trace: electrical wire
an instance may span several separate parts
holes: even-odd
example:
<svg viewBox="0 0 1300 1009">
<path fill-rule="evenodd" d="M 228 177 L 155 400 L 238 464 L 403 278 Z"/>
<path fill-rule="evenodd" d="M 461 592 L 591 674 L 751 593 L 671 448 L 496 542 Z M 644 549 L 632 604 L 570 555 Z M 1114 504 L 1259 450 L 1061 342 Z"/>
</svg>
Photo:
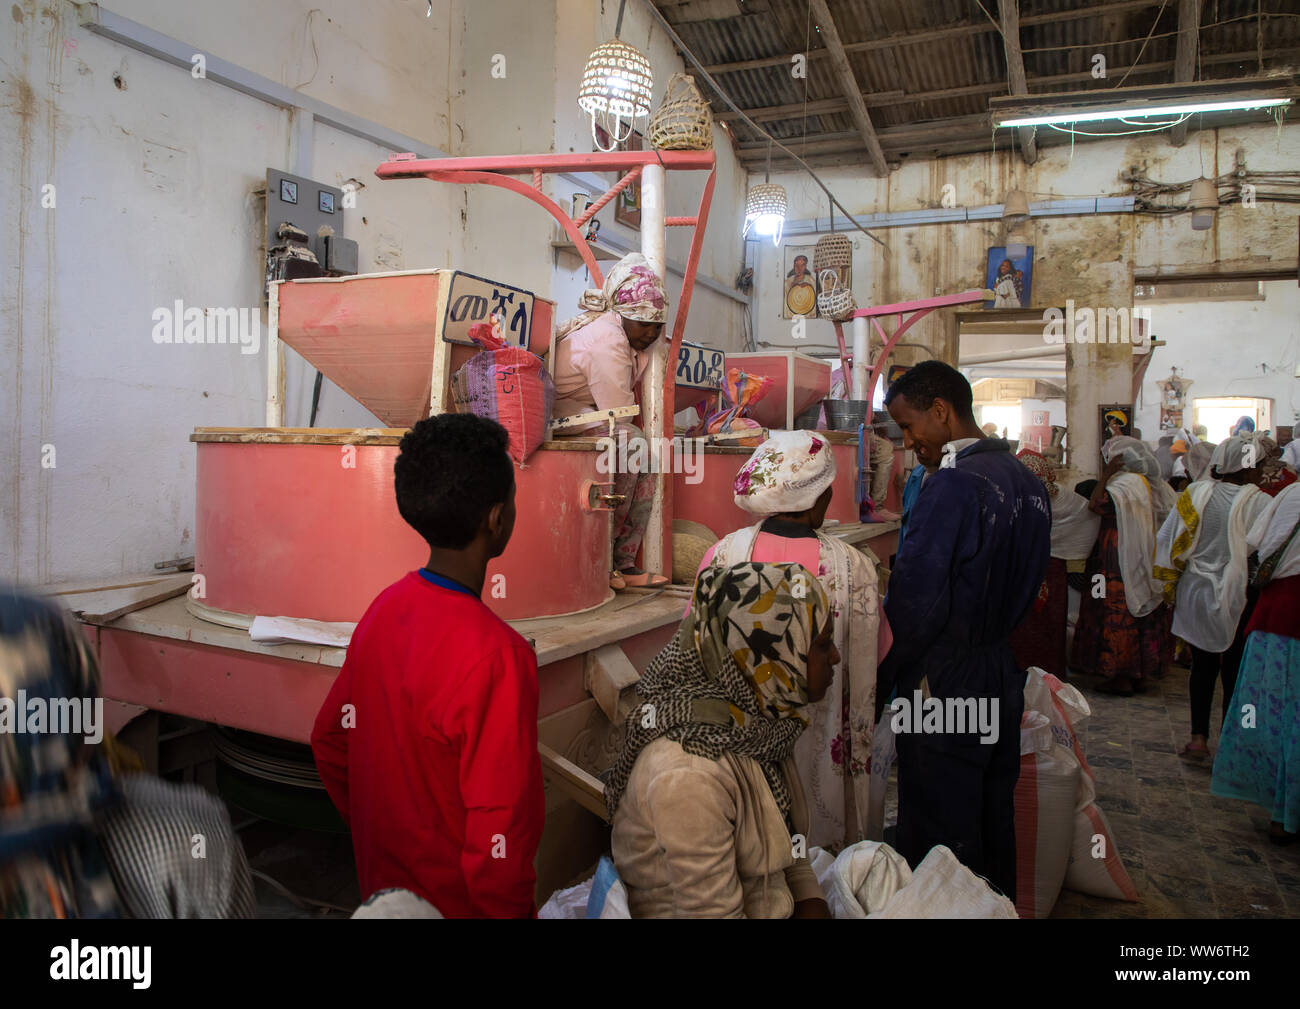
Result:
<svg viewBox="0 0 1300 1009">
<path fill-rule="evenodd" d="M 705 81 L 723 101 L 746 125 L 780 149 L 796 162 L 810 175 L 831 201 L 855 227 L 869 237 L 888 253 L 888 247 L 886 243 L 861 224 L 835 197 L 831 191 L 803 159 L 752 120 L 731 98 L 711 76 L 651 0 L 641 0 L 653 19 L 657 21 L 682 55 L 698 72 Z"/>
<path fill-rule="evenodd" d="M 1160 8 L 1154 20 L 1150 30 L 1133 62 L 1115 87 L 1121 87 L 1131 72 L 1140 62 L 1160 20 L 1163 16 L 1168 0 L 1162 0 Z M 1197 36 L 1199 40 L 1199 24 L 1197 30 Z M 1197 47 L 1199 52 L 1199 44 Z"/>
</svg>

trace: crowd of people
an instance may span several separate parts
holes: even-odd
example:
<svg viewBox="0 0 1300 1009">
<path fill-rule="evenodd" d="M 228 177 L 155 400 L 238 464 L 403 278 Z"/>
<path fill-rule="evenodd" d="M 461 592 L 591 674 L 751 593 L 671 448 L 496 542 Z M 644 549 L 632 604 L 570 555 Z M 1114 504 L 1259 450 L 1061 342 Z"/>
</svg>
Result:
<svg viewBox="0 0 1300 1009">
<path fill-rule="evenodd" d="M 829 917 L 829 908 L 807 856 L 813 845 L 833 852 L 883 836 L 883 775 L 873 772 L 873 740 L 899 706 L 914 701 L 939 717 L 891 722 L 898 762 L 898 822 L 888 840 L 914 868 L 939 844 L 1013 902 L 1016 896 L 1015 794 L 1027 667 L 1096 675 L 1099 690 L 1123 696 L 1149 689 L 1168 669 L 1176 638 L 1190 647 L 1191 727 L 1183 758 L 1209 760 L 1210 711 L 1216 680 L 1225 698 L 1211 790 L 1268 807 L 1276 842 L 1294 841 L 1300 823 L 1300 501 L 1294 442 L 1286 455 L 1245 420 L 1217 447 L 1186 430 L 1157 450 L 1126 435 L 1105 442 L 1100 477 L 1066 489 L 1048 459 L 980 430 L 968 381 L 946 363 L 926 360 L 891 383 L 884 403 L 916 458 L 886 592 L 870 559 L 823 528 L 837 468 L 829 442 L 816 431 L 775 432 L 736 473 L 733 500 L 755 523 L 726 533 L 703 558 L 680 626 L 638 680 L 619 755 L 603 777 L 613 860 L 634 917 Z M 546 816 L 537 732 L 539 687 L 534 649 L 481 600 L 487 566 L 511 541 L 517 506 L 507 432 L 494 421 L 466 413 L 422 419 L 403 438 L 393 474 L 398 510 L 429 546 L 424 564 L 381 592 L 361 619 L 311 735 L 321 781 L 351 830 L 365 917 L 526 917 L 536 914 L 534 861 Z M 251 914 L 249 870 L 220 803 L 115 766 L 111 744 L 0 733 L 0 916 Z M 642 263 L 625 262 L 583 302 L 588 314 L 564 328 L 556 380 L 575 411 L 631 397 L 641 355 L 660 334 L 663 286 Z M 50 605 L 10 592 L 0 598 L 0 644 L 6 655 L 6 685 L 55 696 L 94 697 L 98 673 L 84 637 Z M 612 581 L 654 584 L 634 563 L 649 508 L 636 476 L 622 481 L 627 506 L 615 518 Z M 201 822 L 219 857 L 201 862 L 175 855 L 193 823 Z M 1067 656 L 1068 566 L 1083 564 L 1080 614 Z"/>
</svg>

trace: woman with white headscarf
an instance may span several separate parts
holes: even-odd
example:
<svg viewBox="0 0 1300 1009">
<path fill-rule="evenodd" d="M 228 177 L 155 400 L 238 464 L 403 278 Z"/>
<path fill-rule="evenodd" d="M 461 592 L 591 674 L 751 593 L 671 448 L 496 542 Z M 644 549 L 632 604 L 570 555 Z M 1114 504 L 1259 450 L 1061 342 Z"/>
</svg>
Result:
<svg viewBox="0 0 1300 1009">
<path fill-rule="evenodd" d="M 1224 714 L 1226 718 L 1245 638 L 1244 628 L 1250 614 L 1247 587 L 1248 531 L 1269 500 L 1258 488 L 1264 451 L 1256 434 L 1234 435 L 1216 447 L 1209 469 L 1214 479 L 1195 481 L 1182 492 L 1157 537 L 1156 576 L 1164 583 L 1163 598 L 1174 607 L 1172 632 L 1190 644 L 1192 657 L 1190 681 L 1191 736 L 1179 754 L 1186 759 L 1203 760 L 1209 756 L 1210 712 L 1216 680 L 1222 680 Z"/>
<path fill-rule="evenodd" d="M 843 659 L 829 691 L 835 702 L 809 710 L 810 723 L 795 749 L 794 759 L 809 800 L 810 824 L 809 843 L 836 849 L 866 838 L 880 840 L 884 824 L 872 821 L 869 797 L 871 788 L 883 789 L 885 782 L 871 773 L 870 758 L 874 724 L 877 662 L 889 648 L 890 634 L 882 609 L 876 567 L 858 550 L 820 531 L 832 496 L 836 465 L 830 443 L 820 433 L 803 430 L 774 432 L 740 469 L 734 484 L 734 503 L 760 521 L 725 536 L 705 554 L 700 570 L 749 562 L 798 563 L 815 573 L 832 601 L 835 622 L 834 641 Z"/>
<path fill-rule="evenodd" d="M 642 255 L 632 252 L 611 268 L 600 290 L 586 290 L 579 302 L 583 313 L 559 326 L 554 351 L 553 377 L 556 389 L 555 418 L 636 405 L 635 387 L 648 363 L 647 353 L 662 333 L 668 305 L 664 284 Z M 645 573 L 636 567 L 636 556 L 649 521 L 654 483 L 648 452 L 637 450 L 646 443 L 640 426 L 620 421 L 616 428 L 616 438 L 626 446 L 617 455 L 624 460 L 647 462 L 614 472 L 614 492 L 623 497 L 613 513 L 614 538 L 610 585 L 617 589 L 629 585 L 646 586 L 667 584 L 667 576 Z M 592 437 L 600 425 L 562 432 L 573 436 Z"/>
<path fill-rule="evenodd" d="M 1156 532 L 1175 500 L 1174 492 L 1161 477 L 1159 464 L 1150 448 L 1133 437 L 1119 436 L 1109 439 L 1101 449 L 1105 465 L 1087 506 L 1101 517 L 1096 543 L 1086 565 L 1084 587 L 1070 665 L 1102 678 L 1098 691 L 1127 696 L 1145 689 L 1149 680 L 1161 677 L 1172 653 L 1167 610 L 1163 606 L 1161 585 L 1152 574 Z"/>
<path fill-rule="evenodd" d="M 1293 843 L 1300 832 L 1300 484 L 1291 484 L 1270 500 L 1247 534 L 1248 548 L 1258 556 L 1258 569 L 1253 579 L 1259 598 L 1246 627 L 1246 641 L 1237 681 L 1229 708 L 1234 717 L 1225 719 L 1210 789 L 1215 795 L 1252 801 L 1271 810 L 1270 839 L 1279 844 Z"/>
</svg>

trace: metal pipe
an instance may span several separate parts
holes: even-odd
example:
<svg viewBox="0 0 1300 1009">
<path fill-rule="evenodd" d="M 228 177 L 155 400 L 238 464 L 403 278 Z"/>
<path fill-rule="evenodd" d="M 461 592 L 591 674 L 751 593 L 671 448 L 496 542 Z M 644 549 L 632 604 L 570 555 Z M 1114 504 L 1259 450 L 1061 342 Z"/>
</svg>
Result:
<svg viewBox="0 0 1300 1009">
<path fill-rule="evenodd" d="M 867 317 L 856 317 L 852 319 L 853 335 L 852 380 L 851 386 L 854 400 L 867 400 L 869 393 L 867 385 L 870 364 L 870 332 Z"/>
<path fill-rule="evenodd" d="M 641 177 L 642 216 L 641 223 L 642 252 L 652 269 L 662 278 L 666 277 L 666 222 L 665 171 L 662 165 L 656 163 L 644 165 Z M 651 348 L 649 361 L 642 378 L 642 415 L 645 435 L 651 440 L 652 451 L 659 451 L 664 442 L 657 440 L 670 437 L 672 432 L 666 426 L 672 422 L 665 410 L 665 381 L 668 351 L 665 341 L 661 338 Z M 665 542 L 664 523 L 664 485 L 671 477 L 660 460 L 657 468 L 650 515 L 642 546 L 644 569 L 654 574 L 671 570 L 670 558 L 665 557 L 670 545 Z"/>
</svg>

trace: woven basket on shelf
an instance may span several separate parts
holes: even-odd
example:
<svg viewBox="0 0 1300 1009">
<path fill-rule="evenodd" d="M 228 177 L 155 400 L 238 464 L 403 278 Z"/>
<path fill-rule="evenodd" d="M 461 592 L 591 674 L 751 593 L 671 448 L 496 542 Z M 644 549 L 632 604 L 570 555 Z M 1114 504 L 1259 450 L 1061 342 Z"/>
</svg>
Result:
<svg viewBox="0 0 1300 1009">
<path fill-rule="evenodd" d="M 819 275 L 824 269 L 838 269 L 852 266 L 852 242 L 845 234 L 832 232 L 820 238 L 814 246 L 813 261 L 813 271 Z"/>
<path fill-rule="evenodd" d="M 827 268 L 818 273 L 821 290 L 816 299 L 819 317 L 836 321 L 844 321 L 856 310 L 856 301 L 850 288 L 839 286 L 839 276 L 835 269 Z"/>
<path fill-rule="evenodd" d="M 696 87 L 692 77 L 681 72 L 670 77 L 662 103 L 649 122 L 647 136 L 652 148 L 668 150 L 708 150 L 713 148 L 713 119 L 711 110 Z"/>
</svg>

